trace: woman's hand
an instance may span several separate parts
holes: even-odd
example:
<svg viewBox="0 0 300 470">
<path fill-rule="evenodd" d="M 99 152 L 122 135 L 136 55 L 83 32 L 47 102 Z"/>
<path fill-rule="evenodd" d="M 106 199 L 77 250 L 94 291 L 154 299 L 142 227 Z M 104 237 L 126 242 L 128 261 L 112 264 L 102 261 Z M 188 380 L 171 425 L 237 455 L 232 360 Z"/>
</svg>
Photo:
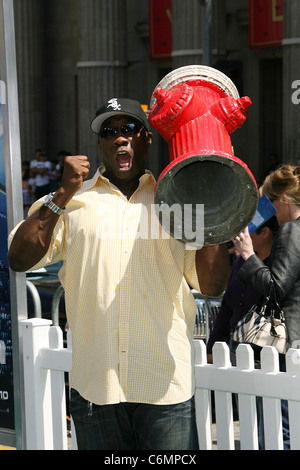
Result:
<svg viewBox="0 0 300 470">
<path fill-rule="evenodd" d="M 239 235 L 232 239 L 235 248 L 241 255 L 244 259 L 245 260 L 247 259 L 254 254 L 255 254 L 253 247 L 252 239 L 251 239 L 248 228 L 247 226 Z"/>
</svg>

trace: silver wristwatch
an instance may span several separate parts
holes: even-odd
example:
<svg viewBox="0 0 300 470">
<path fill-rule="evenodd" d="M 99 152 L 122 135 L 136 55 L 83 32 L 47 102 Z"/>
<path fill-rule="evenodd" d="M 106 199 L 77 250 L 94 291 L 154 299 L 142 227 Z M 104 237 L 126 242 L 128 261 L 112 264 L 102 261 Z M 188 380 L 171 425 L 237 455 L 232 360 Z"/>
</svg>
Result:
<svg viewBox="0 0 300 470">
<path fill-rule="evenodd" d="M 55 204 L 52 200 L 54 196 L 55 193 L 53 192 L 54 193 L 49 193 L 46 197 L 44 202 L 43 205 L 47 207 L 51 210 L 58 215 L 60 215 L 64 210 Z"/>
</svg>

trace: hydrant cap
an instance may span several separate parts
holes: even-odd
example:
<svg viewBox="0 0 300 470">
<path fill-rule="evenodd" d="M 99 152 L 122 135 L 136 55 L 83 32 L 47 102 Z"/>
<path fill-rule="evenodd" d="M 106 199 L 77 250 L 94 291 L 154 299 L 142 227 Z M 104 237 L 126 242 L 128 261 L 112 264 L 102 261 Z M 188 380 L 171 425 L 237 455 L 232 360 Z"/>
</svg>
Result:
<svg viewBox="0 0 300 470">
<path fill-rule="evenodd" d="M 189 65 L 177 69 L 169 73 L 160 81 L 156 88 L 163 88 L 164 90 L 168 90 L 178 84 L 183 82 L 201 80 L 209 82 L 217 87 L 227 95 L 239 99 L 239 92 L 234 84 L 225 74 L 214 68 L 202 65 Z M 153 94 L 150 103 L 150 110 L 154 105 L 156 100 Z"/>
</svg>

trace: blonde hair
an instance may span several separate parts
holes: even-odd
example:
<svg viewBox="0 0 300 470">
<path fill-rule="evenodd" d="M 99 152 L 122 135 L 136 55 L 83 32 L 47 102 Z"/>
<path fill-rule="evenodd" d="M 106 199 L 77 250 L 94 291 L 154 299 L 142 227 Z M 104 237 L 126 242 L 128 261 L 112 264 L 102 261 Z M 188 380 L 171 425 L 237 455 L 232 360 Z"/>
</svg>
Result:
<svg viewBox="0 0 300 470">
<path fill-rule="evenodd" d="M 273 201 L 277 199 L 281 199 L 285 195 L 290 199 L 292 203 L 300 206 L 300 166 L 293 165 L 289 164 L 284 164 L 267 176 L 261 188 L 261 193 L 267 195 L 270 200 Z"/>
</svg>

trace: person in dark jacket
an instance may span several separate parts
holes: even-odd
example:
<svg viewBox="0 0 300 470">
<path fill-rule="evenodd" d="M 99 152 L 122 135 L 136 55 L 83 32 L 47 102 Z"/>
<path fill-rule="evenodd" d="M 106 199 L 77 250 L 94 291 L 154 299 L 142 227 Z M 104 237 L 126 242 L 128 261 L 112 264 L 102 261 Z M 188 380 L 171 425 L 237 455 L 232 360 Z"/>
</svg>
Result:
<svg viewBox="0 0 300 470">
<path fill-rule="evenodd" d="M 221 306 L 212 331 L 207 344 L 207 352 L 208 362 L 212 363 L 212 347 L 216 341 L 223 341 L 230 344 L 230 334 L 234 329 L 238 322 L 260 298 L 260 293 L 250 286 L 244 284 L 237 279 L 238 272 L 244 263 L 243 256 L 238 256 L 232 268 L 227 287 L 222 300 Z M 251 236 L 255 253 L 262 260 L 267 264 L 270 253 L 274 237 L 278 227 L 277 218 L 273 216 L 254 232 Z"/>
<path fill-rule="evenodd" d="M 274 239 L 268 265 L 263 262 L 255 253 L 250 235 L 247 228 L 233 240 L 234 245 L 245 261 L 238 274 L 238 279 L 265 296 L 271 279 L 275 286 L 277 298 L 284 312 L 287 332 L 287 349 L 291 347 L 297 348 L 300 343 L 300 246 L 299 242 L 300 238 L 300 166 L 286 165 L 281 166 L 266 178 L 261 189 L 262 194 L 267 195 L 277 210 L 276 216 L 280 227 Z M 289 437 L 288 428 L 283 422 L 284 440 L 284 449 L 289 448 Z M 281 372 L 285 370 L 285 355 L 279 355 Z M 283 416 L 288 413 L 283 412 Z"/>
<path fill-rule="evenodd" d="M 274 282 L 277 297 L 285 315 L 287 331 L 287 348 L 299 346 L 300 337 L 300 311 L 299 307 L 300 299 L 300 181 L 300 166 L 283 165 L 278 169 L 266 177 L 261 189 L 262 193 L 267 195 L 277 210 L 276 216 L 280 227 L 274 240 L 270 256 L 270 261 L 267 266 L 255 253 L 251 237 L 247 228 L 233 240 L 235 248 L 241 255 L 245 261 L 238 274 L 238 279 L 256 290 L 261 294 L 266 295 L 271 278 Z"/>
</svg>

